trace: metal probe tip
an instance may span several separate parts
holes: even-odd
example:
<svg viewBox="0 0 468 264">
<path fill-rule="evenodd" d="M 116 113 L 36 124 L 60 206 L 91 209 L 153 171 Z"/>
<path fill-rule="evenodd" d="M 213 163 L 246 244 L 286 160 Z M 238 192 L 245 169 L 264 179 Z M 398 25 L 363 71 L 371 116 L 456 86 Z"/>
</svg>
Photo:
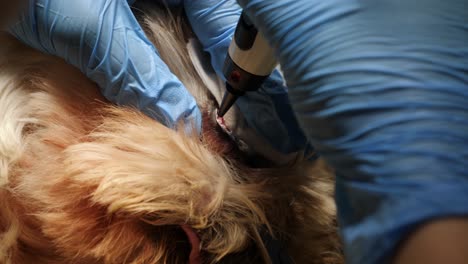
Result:
<svg viewBox="0 0 468 264">
<path fill-rule="evenodd" d="M 239 96 L 231 93 L 232 92 L 226 91 L 223 97 L 222 101 L 218 110 L 218 115 L 219 117 L 223 117 L 226 113 L 232 106 L 235 102 Z"/>
</svg>

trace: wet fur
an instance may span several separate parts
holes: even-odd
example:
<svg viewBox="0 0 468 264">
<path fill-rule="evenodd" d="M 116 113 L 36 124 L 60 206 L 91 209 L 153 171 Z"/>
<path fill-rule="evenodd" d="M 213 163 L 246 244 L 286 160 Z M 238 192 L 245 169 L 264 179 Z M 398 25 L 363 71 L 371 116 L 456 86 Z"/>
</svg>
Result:
<svg viewBox="0 0 468 264">
<path fill-rule="evenodd" d="M 212 113 L 215 105 L 190 63 L 184 45 L 180 23 L 173 20 L 163 10 L 151 8 L 145 21 L 146 29 L 165 60 L 196 98 L 204 114 L 202 138 L 169 129 L 131 108 L 113 106 L 102 98 L 96 86 L 62 60 L 31 50 L 4 33 L 0 35 L 0 169 L 0 263 L 187 263 L 190 245 L 179 225 L 187 224 L 197 231 L 202 243 L 201 250 L 204 263 L 258 263 L 266 257 L 260 237 L 261 230 L 269 230 L 286 245 L 296 263 L 343 263 L 336 227 L 332 173 L 322 161 L 312 162 L 300 160 L 289 166 L 277 168 L 250 168 L 236 147 L 216 126 Z"/>
</svg>

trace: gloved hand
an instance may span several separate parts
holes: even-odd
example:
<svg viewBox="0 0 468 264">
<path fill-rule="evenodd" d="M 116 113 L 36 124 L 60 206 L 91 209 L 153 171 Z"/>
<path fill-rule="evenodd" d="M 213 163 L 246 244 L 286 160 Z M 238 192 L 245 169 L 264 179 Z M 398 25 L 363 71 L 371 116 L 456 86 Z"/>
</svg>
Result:
<svg viewBox="0 0 468 264">
<path fill-rule="evenodd" d="M 336 196 L 339 213 L 339 220 L 348 263 L 388 263 L 398 244 L 414 228 L 425 221 L 440 217 L 468 215 L 468 87 L 468 9 L 464 0 L 441 1 L 395 0 L 367 1 L 330 0 L 237 0 L 276 49 L 289 89 L 289 96 L 298 119 L 308 137 L 319 152 L 337 171 Z M 218 42 L 213 37 L 212 46 Z"/>
<path fill-rule="evenodd" d="M 166 125 L 173 128 L 181 122 L 186 123 L 186 129 L 190 130 L 194 124 L 197 131 L 201 131 L 201 116 L 195 101 L 179 80 L 170 71 L 158 55 L 156 50 L 146 37 L 131 11 L 127 1 L 121 0 L 81 0 L 77 1 L 55 0 L 30 0 L 28 10 L 22 14 L 20 20 L 11 26 L 10 31 L 18 38 L 27 44 L 44 52 L 62 57 L 71 64 L 79 68 L 88 77 L 99 85 L 104 96 L 109 100 L 118 104 L 134 106 Z"/>
<path fill-rule="evenodd" d="M 296 120 L 291 108 L 283 78 L 279 72 L 275 71 L 265 82 L 259 90 L 255 92 L 249 92 L 245 95 L 239 98 L 236 103 L 243 114 L 249 126 L 269 142 L 279 151 L 286 154 L 306 149 L 306 139 Z M 193 29 L 204 48 L 211 56 L 211 61 L 213 68 L 220 77 L 223 78 L 222 70 L 229 46 L 242 10 L 238 4 L 234 1 L 204 0 L 197 1 L 185 0 L 184 4 L 186 12 Z"/>
</svg>

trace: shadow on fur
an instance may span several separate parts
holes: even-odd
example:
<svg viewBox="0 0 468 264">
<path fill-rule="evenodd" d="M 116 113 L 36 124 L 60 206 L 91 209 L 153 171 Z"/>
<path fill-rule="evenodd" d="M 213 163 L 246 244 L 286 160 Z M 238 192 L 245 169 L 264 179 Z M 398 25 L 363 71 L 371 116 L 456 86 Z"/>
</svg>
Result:
<svg viewBox="0 0 468 264">
<path fill-rule="evenodd" d="M 162 9 L 153 6 L 145 19 L 146 27 L 152 39 L 173 72 L 178 75 L 197 100 L 204 114 L 202 138 L 169 129 L 136 110 L 125 107 L 115 107 L 103 99 L 95 86 L 76 70 L 61 60 L 30 50 L 5 34 L 0 35 L 0 112 L 5 113 L 0 120 L 0 263 L 187 263 L 191 245 L 180 225 L 189 225 L 200 238 L 202 263 L 256 263 L 268 261 L 260 235 L 260 230 L 268 230 L 274 236 L 284 242 L 296 263 L 343 263 L 336 227 L 333 197 L 333 174 L 324 163 L 299 160 L 289 166 L 273 168 L 253 168 L 248 166 L 234 143 L 219 130 L 210 112 L 216 107 L 190 63 L 181 32 L 181 22 L 176 22 Z"/>
</svg>

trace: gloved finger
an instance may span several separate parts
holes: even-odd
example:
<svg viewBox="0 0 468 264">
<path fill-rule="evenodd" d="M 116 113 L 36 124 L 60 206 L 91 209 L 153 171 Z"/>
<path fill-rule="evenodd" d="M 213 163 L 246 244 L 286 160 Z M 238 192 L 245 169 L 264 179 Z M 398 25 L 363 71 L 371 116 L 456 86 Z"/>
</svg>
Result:
<svg viewBox="0 0 468 264">
<path fill-rule="evenodd" d="M 242 10 L 235 0 L 203 0 L 197 1 L 185 0 L 184 5 L 188 19 L 196 35 L 202 44 L 204 48 L 211 56 L 211 62 L 214 69 L 219 76 L 222 76 L 222 69 L 227 50 L 229 46 Z"/>
<path fill-rule="evenodd" d="M 276 70 L 257 92 L 251 92 L 238 99 L 236 103 L 242 112 L 248 124 L 259 134 L 266 139 L 279 151 L 285 153 L 295 152 L 303 149 L 306 145 L 306 139 L 302 131 L 299 127 L 291 107 L 282 75 Z M 210 53 L 212 65 L 217 74 L 224 80 L 222 70 L 229 46 L 242 10 L 238 4 L 233 0 L 216 0 L 194 1 L 187 0 L 184 2 L 187 15 L 194 30 L 205 50 Z"/>
<path fill-rule="evenodd" d="M 121 0 L 84 0 L 76 1 L 54 0 L 38 0 L 29 2 L 29 10 L 22 15 L 20 20 L 11 26 L 10 31 L 18 38 L 27 44 L 42 51 L 61 57 L 71 64 L 79 68 L 88 77 L 99 85 L 104 96 L 109 100 L 118 104 L 134 106 L 166 125 L 173 128 L 181 122 L 185 122 L 187 130 L 194 126 L 200 132 L 201 122 L 201 115 L 193 98 L 176 77 L 171 72 L 159 56 L 155 48 L 147 39 L 131 11 L 127 1 Z"/>
<path fill-rule="evenodd" d="M 249 126 L 253 128 L 256 132 L 266 139 L 279 151 L 283 153 L 290 153 L 307 150 L 312 151 L 311 147 L 307 145 L 307 140 L 303 132 L 298 123 L 292 108 L 282 76 L 278 71 L 274 71 L 270 77 L 263 83 L 259 90 L 252 92 L 248 92 L 243 96 L 238 99 L 236 103 L 243 114 Z"/>
<path fill-rule="evenodd" d="M 182 5 L 183 0 L 156 0 L 154 1 L 158 1 L 165 4 L 169 6 L 178 6 Z M 137 1 L 135 0 L 127 0 L 127 1 L 130 6 L 134 4 Z"/>
</svg>

